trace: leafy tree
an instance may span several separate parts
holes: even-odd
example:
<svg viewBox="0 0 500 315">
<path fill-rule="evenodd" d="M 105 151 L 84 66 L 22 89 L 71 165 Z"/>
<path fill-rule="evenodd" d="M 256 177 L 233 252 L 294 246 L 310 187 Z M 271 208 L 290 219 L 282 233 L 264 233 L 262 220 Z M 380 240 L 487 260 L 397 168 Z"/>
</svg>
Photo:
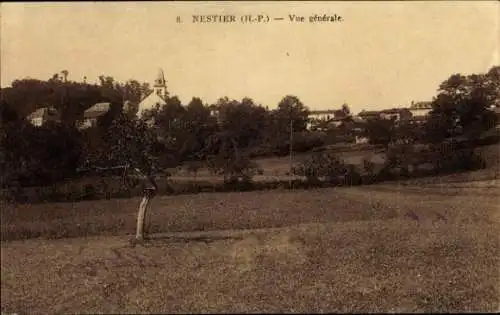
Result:
<svg viewBox="0 0 500 315">
<path fill-rule="evenodd" d="M 183 150 L 185 158 L 189 160 L 202 160 L 206 158 L 204 154 L 205 140 L 217 130 L 217 122 L 215 117 L 211 116 L 210 109 L 209 107 L 204 105 L 200 98 L 193 98 L 186 108 L 182 125 L 184 134 L 186 135 Z"/>
<path fill-rule="evenodd" d="M 77 167 L 81 153 L 81 138 L 79 133 L 74 127 L 56 124 L 48 124 L 41 127 L 35 127 L 25 123 L 18 123 L 7 126 L 3 133 L 1 147 L 5 154 L 2 167 L 10 179 L 19 180 L 27 184 L 36 184 L 40 185 L 49 184 L 63 179 L 73 175 Z"/>
<path fill-rule="evenodd" d="M 151 130 L 149 130 L 144 122 L 134 119 L 129 118 L 124 115 L 120 115 L 111 124 L 104 137 L 103 146 L 92 152 L 86 158 L 83 164 L 107 167 L 117 165 L 123 165 L 128 164 L 132 167 L 136 167 L 149 173 L 153 171 L 156 158 L 159 148 L 155 136 Z"/>
<path fill-rule="evenodd" d="M 309 111 L 307 107 L 295 96 L 288 95 L 283 98 L 278 105 L 277 109 L 272 111 L 267 111 L 267 114 L 264 120 L 265 124 L 265 129 L 264 142 L 268 148 L 280 154 L 287 153 L 290 148 L 290 143 L 291 127 L 294 133 L 298 133 L 306 131 L 308 121 Z"/>
<path fill-rule="evenodd" d="M 365 127 L 365 135 L 369 140 L 370 143 L 376 145 L 383 145 L 387 149 L 389 145 L 394 138 L 394 134 L 396 126 L 395 121 L 391 120 L 376 118 L 378 119 L 372 119 L 367 121 Z"/>
<path fill-rule="evenodd" d="M 293 130 L 297 132 L 305 131 L 307 127 L 309 112 L 308 108 L 300 101 L 298 97 L 290 95 L 287 95 L 280 101 L 277 108 L 275 112 L 276 122 L 280 125 L 280 130 L 286 132 L 290 133 L 290 122 L 292 122 Z"/>
<path fill-rule="evenodd" d="M 214 107 L 218 110 L 219 120 L 215 132 L 206 139 L 204 150 L 204 154 L 207 158 L 208 165 L 215 173 L 224 175 L 226 181 L 234 180 L 236 178 L 248 178 L 252 176 L 256 166 L 250 161 L 249 150 L 252 146 L 260 142 L 262 138 L 262 132 L 264 128 L 266 111 L 263 107 L 256 105 L 250 98 L 244 98 L 241 103 L 235 100 L 230 100 L 226 97 L 220 99 Z"/>
<path fill-rule="evenodd" d="M 459 74 L 455 74 L 451 76 L 441 84 L 438 91 L 438 95 L 434 99 L 432 105 L 433 107 L 427 124 L 428 140 L 432 142 L 440 142 L 445 138 L 462 135 L 470 139 L 474 139 L 478 138 L 480 134 L 494 125 L 496 121 L 496 116 L 492 111 L 488 110 L 493 105 L 498 104 L 500 97 L 500 83 L 499 67 L 494 67 L 485 74 L 474 74 L 466 76 Z"/>
<path fill-rule="evenodd" d="M 13 107 L 8 103 L 4 100 L 0 98 L 0 126 L 2 126 L 19 121 L 21 117 L 19 117 L 19 115 Z"/>
<path fill-rule="evenodd" d="M 341 108 L 341 110 L 346 116 L 351 114 L 350 108 L 349 108 L 348 104 L 344 103 Z"/>
<path fill-rule="evenodd" d="M 63 75 L 63 79 L 66 84 L 68 76 L 69 75 L 69 71 L 67 70 L 62 70 L 61 73 Z"/>
<path fill-rule="evenodd" d="M 131 79 L 124 83 L 116 85 L 116 87 L 119 91 L 123 99 L 129 102 L 135 108 L 134 115 L 137 113 L 137 107 L 140 102 L 145 96 L 150 94 L 152 91 L 148 83 L 140 83 L 139 81 Z"/>
</svg>

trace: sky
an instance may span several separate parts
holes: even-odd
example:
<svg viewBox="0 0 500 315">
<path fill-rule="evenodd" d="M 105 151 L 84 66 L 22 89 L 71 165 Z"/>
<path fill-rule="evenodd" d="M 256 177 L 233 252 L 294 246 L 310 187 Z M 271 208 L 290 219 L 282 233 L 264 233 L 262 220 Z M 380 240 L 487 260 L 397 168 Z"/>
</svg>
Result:
<svg viewBox="0 0 500 315">
<path fill-rule="evenodd" d="M 69 70 L 69 80 L 96 82 L 99 75 L 109 75 L 120 81 L 131 79 L 153 83 L 159 67 L 164 70 L 170 95 L 177 95 L 185 104 L 195 95 L 209 104 L 224 96 L 234 99 L 250 97 L 260 104 L 274 109 L 284 95 L 297 95 L 310 110 L 338 108 L 345 102 L 355 111 L 408 106 L 411 101 L 431 100 L 436 94 L 439 84 L 454 73 L 468 74 L 485 72 L 494 65 L 499 65 L 500 43 L 500 6 L 498 1 L 376 2 L 224 2 L 62 2 L 0 3 L 0 61 L 1 87 L 9 86 L 13 80 L 28 77 L 45 80 L 64 69 Z M 192 16 L 206 14 L 236 15 L 236 23 L 192 23 Z M 309 23 L 309 15 L 342 16 L 342 22 Z M 271 20 L 266 23 L 241 23 L 239 19 L 244 14 L 268 16 Z M 288 15 L 305 16 L 305 22 L 290 22 Z M 284 17 L 283 21 L 273 21 L 273 17 Z"/>
</svg>

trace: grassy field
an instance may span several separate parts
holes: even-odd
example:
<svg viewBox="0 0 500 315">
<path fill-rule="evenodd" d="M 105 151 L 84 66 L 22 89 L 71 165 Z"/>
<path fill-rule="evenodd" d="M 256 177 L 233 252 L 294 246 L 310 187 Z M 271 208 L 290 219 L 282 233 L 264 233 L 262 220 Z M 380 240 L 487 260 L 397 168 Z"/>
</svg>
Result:
<svg viewBox="0 0 500 315">
<path fill-rule="evenodd" d="M 257 180 L 264 177 L 284 177 L 290 170 L 290 156 L 283 156 L 281 157 L 267 157 L 254 159 L 258 166 L 263 172 L 263 176 L 257 176 Z M 375 153 L 371 150 L 363 150 L 359 151 L 338 152 L 337 155 L 347 163 L 358 164 L 358 165 L 362 164 L 363 158 L 368 158 L 372 160 L 376 163 L 383 163 L 385 155 L 382 153 Z M 310 152 L 305 153 L 295 153 L 292 158 L 292 163 L 296 165 L 309 158 L 314 153 Z M 192 174 L 183 169 L 178 170 L 171 170 L 175 179 L 180 178 L 189 178 L 194 176 Z M 198 179 L 205 179 L 215 177 L 206 169 L 200 169 L 197 174 Z"/>
<path fill-rule="evenodd" d="M 361 187 L 296 191 L 273 191 L 242 193 L 186 195 L 154 199 L 149 225 L 153 238 L 142 245 L 132 246 L 128 240 L 133 232 L 138 199 L 81 202 L 76 204 L 6 205 L 2 208 L 1 311 L 21 314 L 66 313 L 306 312 L 412 312 L 495 311 L 499 309 L 500 218 L 498 181 L 451 186 L 426 183 L 425 192 L 417 193 L 423 187 L 416 182 L 404 185 L 388 184 Z M 38 239 L 14 240 L 29 236 L 42 236 Z"/>
</svg>

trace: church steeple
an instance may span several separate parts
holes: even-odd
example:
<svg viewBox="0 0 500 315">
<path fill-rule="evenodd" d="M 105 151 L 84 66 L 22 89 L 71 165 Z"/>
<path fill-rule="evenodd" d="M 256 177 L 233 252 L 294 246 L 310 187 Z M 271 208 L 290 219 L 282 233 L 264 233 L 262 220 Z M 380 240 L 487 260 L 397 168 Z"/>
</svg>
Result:
<svg viewBox="0 0 500 315">
<path fill-rule="evenodd" d="M 166 98 L 168 95 L 166 84 L 165 76 L 163 70 L 164 69 L 159 68 L 157 76 L 155 80 L 154 81 L 154 85 L 153 87 L 156 94 L 161 96 L 162 98 Z"/>
</svg>

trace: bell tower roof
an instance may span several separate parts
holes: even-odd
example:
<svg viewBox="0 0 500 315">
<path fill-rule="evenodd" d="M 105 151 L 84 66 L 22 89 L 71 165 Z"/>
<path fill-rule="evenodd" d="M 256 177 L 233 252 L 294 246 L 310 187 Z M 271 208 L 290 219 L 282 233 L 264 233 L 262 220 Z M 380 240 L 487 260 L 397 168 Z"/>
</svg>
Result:
<svg viewBox="0 0 500 315">
<path fill-rule="evenodd" d="M 154 87 L 165 87 L 166 85 L 165 75 L 164 74 L 163 69 L 159 68 L 158 71 L 158 73 L 154 82 Z"/>
</svg>

